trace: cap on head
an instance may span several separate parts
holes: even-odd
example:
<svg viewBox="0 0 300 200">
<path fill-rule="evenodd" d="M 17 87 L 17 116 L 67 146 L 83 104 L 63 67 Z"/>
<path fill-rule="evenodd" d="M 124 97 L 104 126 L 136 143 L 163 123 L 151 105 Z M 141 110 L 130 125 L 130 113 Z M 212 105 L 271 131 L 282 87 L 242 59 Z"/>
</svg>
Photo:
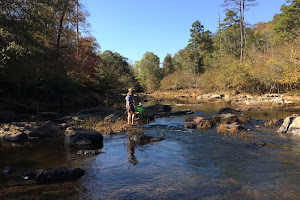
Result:
<svg viewBox="0 0 300 200">
<path fill-rule="evenodd" d="M 138 106 L 143 106 L 142 102 L 139 102 Z"/>
</svg>

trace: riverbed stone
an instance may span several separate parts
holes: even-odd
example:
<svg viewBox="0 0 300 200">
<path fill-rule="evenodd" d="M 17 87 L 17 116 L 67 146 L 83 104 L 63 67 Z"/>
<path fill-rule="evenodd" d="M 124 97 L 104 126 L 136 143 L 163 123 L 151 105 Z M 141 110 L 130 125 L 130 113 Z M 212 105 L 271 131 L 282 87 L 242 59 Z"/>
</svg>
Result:
<svg viewBox="0 0 300 200">
<path fill-rule="evenodd" d="M 64 135 L 63 143 L 68 146 L 73 146 L 92 145 L 97 145 L 102 146 L 103 144 L 103 138 L 102 134 L 98 132 L 93 130 L 80 128 L 73 127 L 69 127 L 65 130 Z"/>
</svg>

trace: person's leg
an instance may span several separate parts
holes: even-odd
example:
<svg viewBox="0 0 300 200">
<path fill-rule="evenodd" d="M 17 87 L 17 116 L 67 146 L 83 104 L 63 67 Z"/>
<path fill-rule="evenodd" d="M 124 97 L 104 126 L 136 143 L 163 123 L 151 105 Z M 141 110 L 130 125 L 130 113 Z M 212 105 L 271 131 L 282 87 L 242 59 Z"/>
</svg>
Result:
<svg viewBox="0 0 300 200">
<path fill-rule="evenodd" d="M 135 115 L 136 114 L 132 113 L 132 118 L 131 123 L 133 126 L 134 123 L 134 119 Z"/>
<path fill-rule="evenodd" d="M 132 121 L 131 123 L 132 115 L 131 117 L 132 113 L 130 112 L 128 112 L 128 125 L 131 125 Z"/>
</svg>

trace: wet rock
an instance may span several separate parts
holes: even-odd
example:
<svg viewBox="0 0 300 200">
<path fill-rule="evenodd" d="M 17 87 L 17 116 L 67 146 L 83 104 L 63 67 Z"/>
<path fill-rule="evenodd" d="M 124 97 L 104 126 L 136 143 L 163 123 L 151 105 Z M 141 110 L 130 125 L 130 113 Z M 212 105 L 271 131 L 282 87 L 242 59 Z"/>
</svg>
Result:
<svg viewBox="0 0 300 200">
<path fill-rule="evenodd" d="M 50 183 L 55 182 L 67 181 L 71 180 L 75 180 L 79 178 L 85 174 L 85 171 L 79 168 L 71 169 L 59 168 L 51 171 L 45 170 L 43 169 L 34 171 L 31 175 L 34 176 L 34 174 L 36 175 L 34 179 L 35 183 L 40 184 Z"/>
<path fill-rule="evenodd" d="M 300 135 L 300 116 L 299 114 L 295 114 L 293 115 L 285 118 L 285 119 L 283 123 L 279 129 L 276 131 L 280 133 L 293 134 Z"/>
<path fill-rule="evenodd" d="M 235 123 L 230 124 L 224 123 L 218 125 L 217 130 L 218 133 L 227 134 L 236 134 L 244 130 L 244 125 L 239 124 L 235 122 Z"/>
<path fill-rule="evenodd" d="M 20 174 L 20 178 L 21 177 L 25 180 L 32 180 L 36 178 L 37 174 L 37 172 L 33 170 L 28 170 L 27 172 Z"/>
<path fill-rule="evenodd" d="M 87 155 L 85 156 L 97 155 L 101 153 L 102 153 L 101 149 L 97 149 L 93 150 L 81 150 L 77 151 L 77 155 Z"/>
<path fill-rule="evenodd" d="M 245 145 L 247 146 L 245 147 L 256 149 L 260 147 L 266 146 L 267 144 L 265 142 L 261 141 L 254 141 Z"/>
<path fill-rule="evenodd" d="M 196 117 L 191 117 L 186 119 L 184 123 L 184 127 L 188 128 L 207 129 L 208 129 L 212 127 L 213 125 L 212 121 L 210 119 L 206 119 L 202 117 L 198 117 L 200 116 Z"/>
<path fill-rule="evenodd" d="M 145 106 L 144 109 L 144 117 L 147 119 L 152 120 L 157 116 L 163 116 L 167 114 L 170 114 L 171 110 L 171 106 L 169 105 L 154 105 L 152 106 Z"/>
<path fill-rule="evenodd" d="M 280 127 L 283 123 L 284 120 L 282 119 L 273 119 L 271 120 L 267 120 L 264 122 L 264 126 L 269 127 Z"/>
<path fill-rule="evenodd" d="M 130 136 L 129 140 L 133 142 L 138 145 L 143 145 L 155 142 L 158 142 L 164 140 L 164 138 L 162 137 L 155 137 L 143 135 L 137 135 L 139 134 Z"/>
<path fill-rule="evenodd" d="M 225 114 L 221 114 L 213 116 L 212 117 L 212 121 L 215 123 L 239 123 L 239 120 L 237 116 L 231 113 L 227 113 Z"/>
<path fill-rule="evenodd" d="M 194 112 L 189 109 L 187 109 L 185 110 L 172 112 L 171 115 L 180 115 L 193 114 Z"/>
<path fill-rule="evenodd" d="M 253 145 L 258 146 L 264 146 L 267 144 L 265 142 L 261 141 L 256 141 L 252 142 Z"/>
<path fill-rule="evenodd" d="M 184 125 L 185 128 L 189 128 L 192 129 L 197 128 L 198 123 L 205 118 L 201 117 L 197 116 L 198 117 L 190 117 L 185 120 Z"/>
<path fill-rule="evenodd" d="M 65 130 L 64 135 L 64 137 L 63 141 L 65 145 L 72 146 L 92 145 L 97 145 L 102 146 L 103 144 L 103 136 L 98 132 L 93 130 L 80 128 L 70 127 L 69 127 Z"/>
<path fill-rule="evenodd" d="M 22 132 L 18 131 L 19 132 L 10 132 L 0 133 L 0 139 L 1 139 L 6 142 L 13 143 L 23 143 L 27 141 L 28 141 L 28 135 Z"/>
<path fill-rule="evenodd" d="M 5 167 L 4 167 L 2 171 L 4 173 L 2 174 L 9 175 L 17 173 L 17 169 L 13 167 L 9 166 Z"/>
<path fill-rule="evenodd" d="M 242 124 L 247 123 L 249 122 L 251 118 L 243 112 L 238 110 L 236 110 L 229 108 L 221 108 L 217 115 L 213 116 L 212 117 L 212 122 L 215 123 L 240 123 Z"/>
</svg>

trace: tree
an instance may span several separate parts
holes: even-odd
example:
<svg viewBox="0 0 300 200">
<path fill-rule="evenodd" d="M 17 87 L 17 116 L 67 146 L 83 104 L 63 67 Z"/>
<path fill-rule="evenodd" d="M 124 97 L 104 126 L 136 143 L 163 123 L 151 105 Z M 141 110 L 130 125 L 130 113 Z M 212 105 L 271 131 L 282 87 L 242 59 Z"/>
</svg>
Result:
<svg viewBox="0 0 300 200">
<path fill-rule="evenodd" d="M 224 4 L 221 6 L 225 7 L 229 7 L 225 10 L 227 11 L 236 12 L 234 13 L 239 13 L 240 37 L 240 62 L 242 62 L 244 57 L 245 49 L 245 43 L 244 45 L 245 39 L 244 20 L 244 13 L 249 7 L 257 5 L 256 0 L 224 0 Z"/>
<path fill-rule="evenodd" d="M 199 20 L 196 20 L 192 25 L 192 29 L 190 29 L 190 35 L 189 44 L 187 45 L 187 49 L 193 50 L 197 49 L 199 51 L 209 51 L 211 52 L 213 48 L 212 47 L 212 42 L 211 33 L 209 30 L 205 31 L 204 32 L 204 27 Z"/>
<path fill-rule="evenodd" d="M 274 20 L 275 24 L 274 29 L 275 31 L 278 35 L 276 41 L 278 42 L 295 40 L 294 39 L 300 36 L 300 0 L 287 0 L 287 3 L 290 3 L 290 5 L 282 5 L 281 8 L 282 13 L 274 16 Z"/>
<path fill-rule="evenodd" d="M 222 37 L 221 36 L 221 45 L 220 43 L 221 49 L 221 54 L 231 54 L 237 57 L 240 57 L 240 41 L 239 26 L 239 22 L 238 17 L 236 12 L 232 11 L 229 11 L 226 13 L 226 17 L 220 25 L 219 33 Z M 215 39 L 220 40 L 219 37 Z"/>
<path fill-rule="evenodd" d="M 159 68 L 160 61 L 158 56 L 151 52 L 146 52 L 143 57 L 139 62 L 137 60 L 134 66 L 134 72 L 137 79 L 141 84 L 143 86 L 147 89 L 149 90 L 153 90 L 158 89 L 160 85 L 160 81 L 162 78 L 162 71 L 160 67 Z"/>
<path fill-rule="evenodd" d="M 175 71 L 174 66 L 173 60 L 171 54 L 166 54 L 168 55 L 164 58 L 162 72 L 164 77 L 165 76 L 166 76 L 174 72 Z"/>
<path fill-rule="evenodd" d="M 103 52 L 100 56 L 100 60 L 97 66 L 96 67 L 96 73 L 97 87 L 99 91 L 108 91 L 112 92 L 121 91 L 133 85 L 134 83 L 134 78 L 132 70 L 131 70 L 126 58 L 122 56 L 118 53 L 107 50 Z"/>
</svg>

